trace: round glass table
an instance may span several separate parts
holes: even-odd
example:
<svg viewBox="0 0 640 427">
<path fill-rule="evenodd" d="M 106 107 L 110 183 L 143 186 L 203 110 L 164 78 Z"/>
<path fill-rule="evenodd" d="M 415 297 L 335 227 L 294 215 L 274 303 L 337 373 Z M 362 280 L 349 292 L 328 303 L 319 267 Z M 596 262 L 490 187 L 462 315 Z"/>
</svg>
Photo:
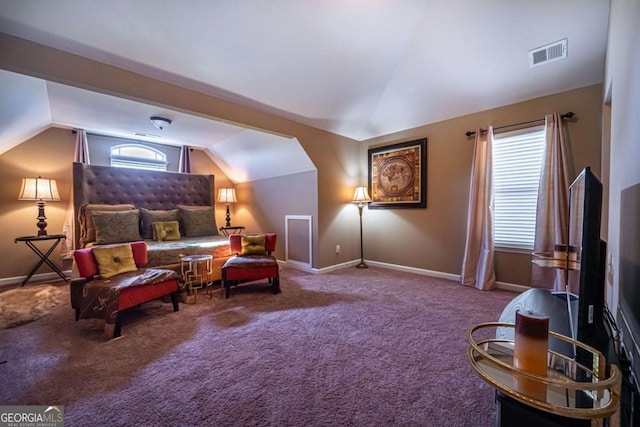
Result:
<svg viewBox="0 0 640 427">
<path fill-rule="evenodd" d="M 572 419 L 592 420 L 597 422 L 613 416 L 618 412 L 621 381 L 619 369 L 612 364 L 606 376 L 606 361 L 603 355 L 593 348 L 553 331 L 549 331 L 549 340 L 559 340 L 567 342 L 579 351 L 590 352 L 592 362 L 589 367 L 578 363 L 571 357 L 549 350 L 547 356 L 547 376 L 531 374 L 515 367 L 513 361 L 514 341 L 507 339 L 494 338 L 496 328 L 513 328 L 515 324 L 491 322 L 474 326 L 468 330 L 467 337 L 470 345 L 467 354 L 469 362 L 479 375 L 494 388 L 508 397 L 537 410 Z M 542 386 L 543 393 L 530 393 L 531 388 L 539 390 Z"/>
</svg>

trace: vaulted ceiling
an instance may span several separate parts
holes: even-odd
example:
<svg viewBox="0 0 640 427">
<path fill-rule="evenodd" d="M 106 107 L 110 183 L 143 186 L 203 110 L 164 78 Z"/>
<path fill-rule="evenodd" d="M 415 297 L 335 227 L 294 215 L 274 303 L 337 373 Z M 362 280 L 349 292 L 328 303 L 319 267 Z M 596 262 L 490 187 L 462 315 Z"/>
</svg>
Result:
<svg viewBox="0 0 640 427">
<path fill-rule="evenodd" d="M 603 78 L 609 4 L 608 0 L 380 0 L 168 1 L 0 0 L 0 31 L 206 93 L 358 140 L 366 139 L 467 114 L 601 82 Z M 0 128 L 24 127 L 24 123 L 48 122 L 117 134 L 137 132 L 154 133 L 146 118 L 159 112 L 156 108 L 53 83 L 23 80 L 9 72 L 0 73 L 0 113 L 20 89 L 34 95 L 44 90 L 48 100 L 48 118 L 43 120 L 44 105 L 30 106 L 32 120 L 0 118 Z M 242 128 L 167 111 L 163 113 L 178 115 L 167 139 L 216 151 L 215 146 L 230 140 L 241 141 Z M 530 69 L 527 51 L 566 38 L 568 42 L 568 58 Z M 0 149 L 12 131 L 0 132 Z M 247 139 L 260 137 L 259 131 L 245 134 Z M 274 135 L 267 135 L 264 143 L 275 143 Z M 88 104 L 93 114 L 86 114 Z"/>
</svg>

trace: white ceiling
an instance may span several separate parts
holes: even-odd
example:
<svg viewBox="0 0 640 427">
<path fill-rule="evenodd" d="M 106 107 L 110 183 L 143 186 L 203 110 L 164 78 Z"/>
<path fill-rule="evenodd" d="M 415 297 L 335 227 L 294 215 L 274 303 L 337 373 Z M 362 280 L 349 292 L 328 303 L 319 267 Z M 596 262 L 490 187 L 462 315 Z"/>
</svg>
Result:
<svg viewBox="0 0 640 427">
<path fill-rule="evenodd" d="M 356 139 L 361 140 L 562 91 L 599 83 L 603 79 L 609 0 L 309 0 L 233 1 L 213 0 L 170 1 L 0 0 L 0 31 L 194 89 Z M 53 122 L 111 132 L 154 131 L 146 121 L 150 114 L 161 113 L 181 118 L 165 130 L 169 139 L 207 148 L 229 139 L 239 140 L 237 128 L 203 119 L 183 117 L 179 113 L 138 106 L 126 101 L 47 83 Z M 527 51 L 567 37 L 569 58 L 530 69 Z M 0 75 L 0 109 L 6 102 L 6 80 Z M 43 90 L 40 83 L 26 84 L 33 91 Z"/>
</svg>

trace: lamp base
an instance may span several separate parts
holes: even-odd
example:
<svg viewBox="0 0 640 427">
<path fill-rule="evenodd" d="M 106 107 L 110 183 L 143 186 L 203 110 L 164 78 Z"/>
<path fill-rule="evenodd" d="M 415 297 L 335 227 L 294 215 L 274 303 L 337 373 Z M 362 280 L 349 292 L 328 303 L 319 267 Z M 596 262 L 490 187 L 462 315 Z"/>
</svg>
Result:
<svg viewBox="0 0 640 427">
<path fill-rule="evenodd" d="M 357 266 L 356 264 L 356 268 L 361 269 L 365 269 L 369 268 L 367 264 L 363 261 L 361 261 Z"/>
<path fill-rule="evenodd" d="M 41 200 L 37 202 L 38 210 L 38 215 L 37 219 L 38 219 L 37 227 L 39 228 L 37 236 L 47 236 L 47 235 L 46 229 L 47 225 L 45 213 L 45 203 Z"/>
<path fill-rule="evenodd" d="M 231 218 L 229 208 L 229 203 L 227 203 L 226 206 L 226 217 L 225 215 L 226 223 L 226 227 L 230 227 L 231 225 Z"/>
</svg>

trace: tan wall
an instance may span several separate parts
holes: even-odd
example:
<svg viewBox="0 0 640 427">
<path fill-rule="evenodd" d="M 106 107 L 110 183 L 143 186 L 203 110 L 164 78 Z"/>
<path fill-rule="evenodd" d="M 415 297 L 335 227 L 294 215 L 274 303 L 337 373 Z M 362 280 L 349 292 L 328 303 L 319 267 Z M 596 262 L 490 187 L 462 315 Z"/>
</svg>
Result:
<svg viewBox="0 0 640 427">
<path fill-rule="evenodd" d="M 362 171 L 367 172 L 367 152 L 368 148 L 427 137 L 427 209 L 368 210 L 365 214 L 364 224 L 365 236 L 365 257 L 371 260 L 460 275 L 465 239 L 470 172 L 474 140 L 465 136 L 466 131 L 490 125 L 496 127 L 538 119 L 551 112 L 576 112 L 578 119 L 566 122 L 567 133 L 575 167 L 573 176 L 588 164 L 596 174 L 600 174 L 601 119 L 601 84 L 588 87 L 465 116 L 366 141 L 362 144 L 360 156 Z M 529 286 L 531 255 L 499 252 L 496 255 L 496 272 L 498 281 Z M 361 180 L 366 183 L 366 175 Z"/>
<path fill-rule="evenodd" d="M 315 220 L 318 216 L 316 205 L 318 199 L 317 188 L 317 172 L 304 172 L 291 175 L 254 181 L 236 185 L 237 198 L 239 203 L 235 204 L 235 216 L 232 216 L 232 225 L 241 225 L 246 227 L 246 232 L 274 232 L 278 234 L 278 242 L 275 254 L 278 259 L 285 260 L 285 215 L 311 215 L 313 218 L 312 222 L 317 231 L 317 225 Z M 313 265 L 318 265 L 319 255 L 314 251 Z"/>
<path fill-rule="evenodd" d="M 0 279 L 19 278 L 26 275 L 39 259 L 24 243 L 13 244 L 16 237 L 37 234 L 37 208 L 35 202 L 17 200 L 22 177 L 35 177 L 39 176 L 56 179 L 62 201 L 47 203 L 45 210 L 48 224 L 47 229 L 48 234 L 61 234 L 71 194 L 72 166 L 75 144 L 75 137 L 70 130 L 52 127 L 8 151 L 0 156 L 0 221 L 4 226 L 0 230 L 0 247 L 4 249 L 0 258 Z M 230 185 L 230 181 L 224 174 L 202 150 L 193 150 L 192 155 L 192 172 L 200 174 L 214 174 L 216 185 Z M 49 259 L 64 270 L 71 269 L 71 261 L 61 259 L 60 252 L 57 248 Z M 216 206 L 216 220 L 218 224 L 224 223 L 224 206 Z M 41 242 L 36 244 L 45 252 L 52 242 Z M 43 265 L 36 274 L 53 272 L 48 266 Z"/>
<path fill-rule="evenodd" d="M 314 235 L 314 267 L 320 268 L 359 258 L 359 232 L 357 208 L 349 203 L 354 187 L 366 183 L 367 147 L 428 137 L 428 159 L 427 210 L 367 210 L 364 215 L 365 257 L 372 260 L 455 274 L 459 274 L 466 226 L 466 204 L 473 142 L 464 135 L 464 131 L 490 125 L 499 126 L 539 118 L 552 111 L 575 111 L 579 119 L 567 125 L 577 170 L 590 164 L 597 175 L 600 171 L 601 89 L 599 85 L 453 119 L 371 140 L 360 144 L 346 138 L 196 92 L 53 49 L 0 34 L 0 50 L 6 53 L 0 58 L 1 68 L 101 92 L 176 109 L 297 138 L 317 168 L 317 231 Z M 522 284 L 530 283 L 527 256 L 501 253 L 497 255 L 498 280 Z M 232 214 L 261 209 L 250 200 L 246 206 L 232 206 Z M 241 186 L 241 191 L 252 192 L 252 183 Z M 219 208 L 216 219 L 223 224 L 224 215 Z M 340 256 L 334 254 L 337 243 L 343 247 Z"/>
<path fill-rule="evenodd" d="M 37 235 L 37 211 L 36 202 L 18 200 L 22 177 L 35 177 L 54 178 L 57 182 L 62 201 L 46 203 L 45 212 L 48 224 L 47 229 L 48 234 L 61 234 L 72 189 L 72 179 L 71 164 L 74 155 L 75 137 L 70 130 L 51 128 L 33 138 L 17 146 L 0 156 L 0 225 L 0 246 L 2 254 L 0 258 L 0 278 L 25 276 L 40 259 L 24 243 L 14 244 L 14 238 L 21 236 Z M 51 256 L 51 261 L 62 268 L 70 268 L 70 262 L 63 263 L 58 252 Z M 52 241 L 36 243 L 36 245 L 46 252 Z M 53 271 L 44 264 L 37 273 L 45 273 Z"/>
<path fill-rule="evenodd" d="M 343 214 L 346 208 L 353 208 L 348 203 L 359 177 L 358 144 L 350 139 L 261 112 L 195 91 L 183 88 L 30 42 L 0 33 L 0 68 L 86 89 L 178 110 L 211 118 L 225 120 L 239 125 L 297 138 L 318 170 L 317 198 L 317 233 L 314 237 L 314 252 L 318 254 L 317 268 L 335 263 L 335 244 L 342 242 L 344 258 L 348 260 L 359 256 L 353 243 L 357 242 L 357 215 Z"/>
</svg>

